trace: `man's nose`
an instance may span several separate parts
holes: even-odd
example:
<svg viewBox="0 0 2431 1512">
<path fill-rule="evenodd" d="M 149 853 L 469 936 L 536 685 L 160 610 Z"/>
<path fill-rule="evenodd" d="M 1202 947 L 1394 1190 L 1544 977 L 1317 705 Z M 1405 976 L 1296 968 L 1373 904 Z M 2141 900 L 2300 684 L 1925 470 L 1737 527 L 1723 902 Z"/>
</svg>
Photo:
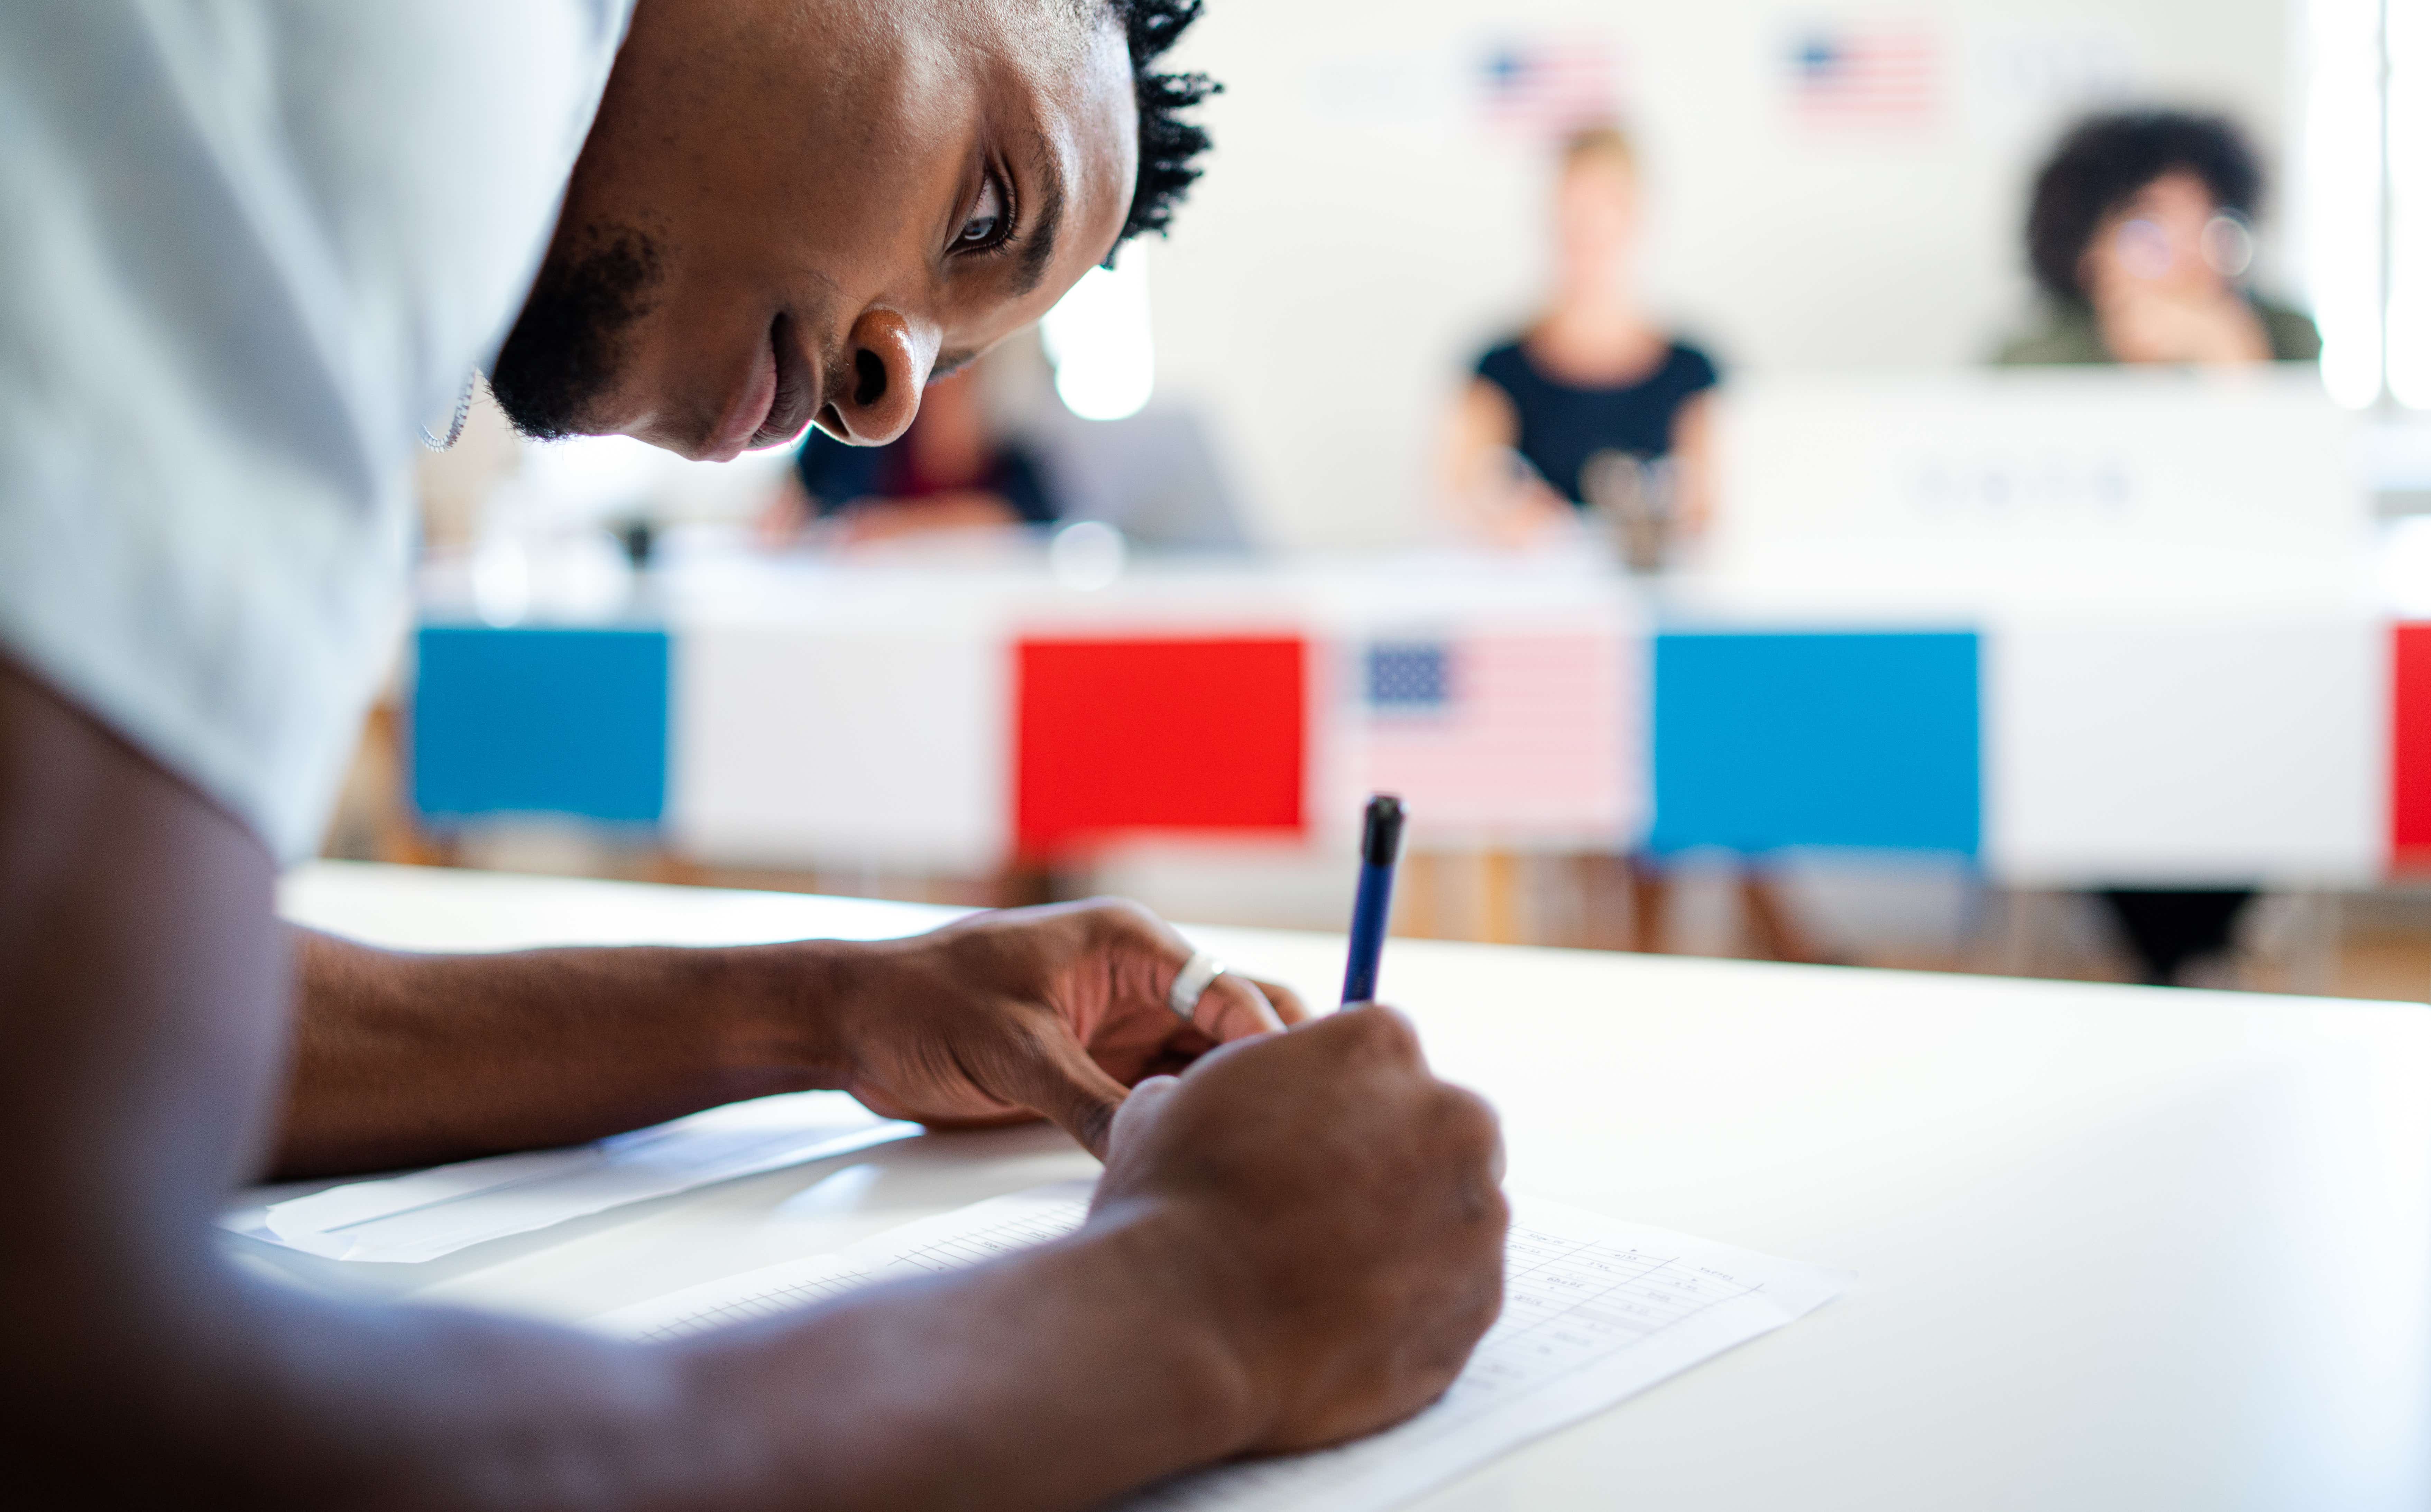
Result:
<svg viewBox="0 0 2431 1512">
<path fill-rule="evenodd" d="M 914 419 L 939 344 L 935 334 L 916 329 L 901 313 L 890 309 L 873 308 L 863 312 L 847 332 L 846 346 L 849 364 L 831 386 L 828 406 L 833 412 L 833 426 L 844 439 L 861 445 L 881 445 L 899 438 Z"/>
</svg>

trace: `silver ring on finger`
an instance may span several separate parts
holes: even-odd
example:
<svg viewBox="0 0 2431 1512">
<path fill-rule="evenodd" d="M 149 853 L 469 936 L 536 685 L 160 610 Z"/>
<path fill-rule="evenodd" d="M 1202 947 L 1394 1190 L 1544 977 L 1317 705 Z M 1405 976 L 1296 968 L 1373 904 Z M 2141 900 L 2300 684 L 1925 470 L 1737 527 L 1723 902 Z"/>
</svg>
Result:
<svg viewBox="0 0 2431 1512">
<path fill-rule="evenodd" d="M 1186 961 L 1174 980 L 1168 993 L 1167 1005 L 1176 1015 L 1186 1022 L 1194 1022 L 1196 1007 L 1206 990 L 1227 970 L 1222 962 L 1206 951 L 1197 951 Z"/>
</svg>

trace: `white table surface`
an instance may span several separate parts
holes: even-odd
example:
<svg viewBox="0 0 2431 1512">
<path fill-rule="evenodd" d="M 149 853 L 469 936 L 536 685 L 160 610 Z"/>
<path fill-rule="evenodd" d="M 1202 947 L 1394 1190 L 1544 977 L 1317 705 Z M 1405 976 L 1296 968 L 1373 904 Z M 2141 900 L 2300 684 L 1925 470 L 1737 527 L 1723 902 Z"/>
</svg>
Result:
<svg viewBox="0 0 2431 1512">
<path fill-rule="evenodd" d="M 1383 995 L 1414 1015 L 1438 1070 L 1484 1092 L 1502 1111 L 1515 1188 L 1855 1273 L 1850 1291 L 1821 1311 L 1415 1503 L 1432 1511 L 1624 1505 L 1634 1509 L 2329 1508 L 2431 1508 L 2431 1007 L 1405 941 L 1387 951 Z M 574 1318 L 849 1240 L 956 1205 L 1093 1170 L 1093 1162 L 1050 1129 L 920 1138 L 648 1203 L 418 1265 L 350 1266 L 230 1237 L 243 1261 L 312 1285 Z M 834 899 L 321 864 L 288 880 L 290 917 L 398 947 L 484 948 L 572 941 L 704 943 L 905 933 L 951 911 Z M 1204 928 L 1191 933 L 1236 966 L 1283 978 L 1321 1002 L 1340 977 L 1338 938 Z"/>
</svg>

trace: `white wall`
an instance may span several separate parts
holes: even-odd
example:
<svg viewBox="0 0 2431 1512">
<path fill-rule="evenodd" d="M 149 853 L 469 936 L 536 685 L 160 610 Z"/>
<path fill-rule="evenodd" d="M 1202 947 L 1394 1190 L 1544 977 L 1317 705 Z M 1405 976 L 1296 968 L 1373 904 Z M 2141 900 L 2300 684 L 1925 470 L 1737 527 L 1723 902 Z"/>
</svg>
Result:
<svg viewBox="0 0 2431 1512">
<path fill-rule="evenodd" d="M 1544 156 L 1540 146 L 1487 130 L 1474 103 L 1479 62 L 1498 39 L 1604 38 L 1618 45 L 1625 113 L 1648 158 L 1656 203 L 1648 273 L 1661 306 L 1739 371 L 1970 362 L 2026 307 L 2019 239 L 2024 181 L 2060 122 L 2098 96 L 2163 99 L 2233 109 L 2270 151 L 2283 136 L 2289 29 L 2285 0 L 1925 0 L 1886 10 L 1755 0 L 1660 5 L 1532 0 L 1216 0 L 1181 57 L 1228 86 L 1208 111 L 1219 149 L 1171 241 L 1151 247 L 1160 391 L 1205 405 L 1268 538 L 1301 547 L 1396 542 L 1422 533 L 1435 417 L 1480 344 L 1526 317 L 1536 282 Z M 1791 117 L 1788 55 L 1804 27 L 1919 24 L 1938 40 L 1943 101 L 1926 129 L 1887 132 L 1802 130 Z"/>
</svg>

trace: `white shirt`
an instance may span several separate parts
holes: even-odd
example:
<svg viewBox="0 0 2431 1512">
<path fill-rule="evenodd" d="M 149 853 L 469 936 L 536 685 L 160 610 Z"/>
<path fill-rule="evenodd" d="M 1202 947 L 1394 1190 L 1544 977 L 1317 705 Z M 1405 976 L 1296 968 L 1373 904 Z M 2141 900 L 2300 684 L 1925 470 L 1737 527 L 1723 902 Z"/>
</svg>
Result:
<svg viewBox="0 0 2431 1512">
<path fill-rule="evenodd" d="M 11 0 L 0 7 L 0 650 L 245 821 L 282 860 L 311 851 L 404 609 L 412 515 L 410 466 L 421 424 L 443 430 L 470 371 L 492 357 L 529 289 L 633 0 Z"/>
</svg>

